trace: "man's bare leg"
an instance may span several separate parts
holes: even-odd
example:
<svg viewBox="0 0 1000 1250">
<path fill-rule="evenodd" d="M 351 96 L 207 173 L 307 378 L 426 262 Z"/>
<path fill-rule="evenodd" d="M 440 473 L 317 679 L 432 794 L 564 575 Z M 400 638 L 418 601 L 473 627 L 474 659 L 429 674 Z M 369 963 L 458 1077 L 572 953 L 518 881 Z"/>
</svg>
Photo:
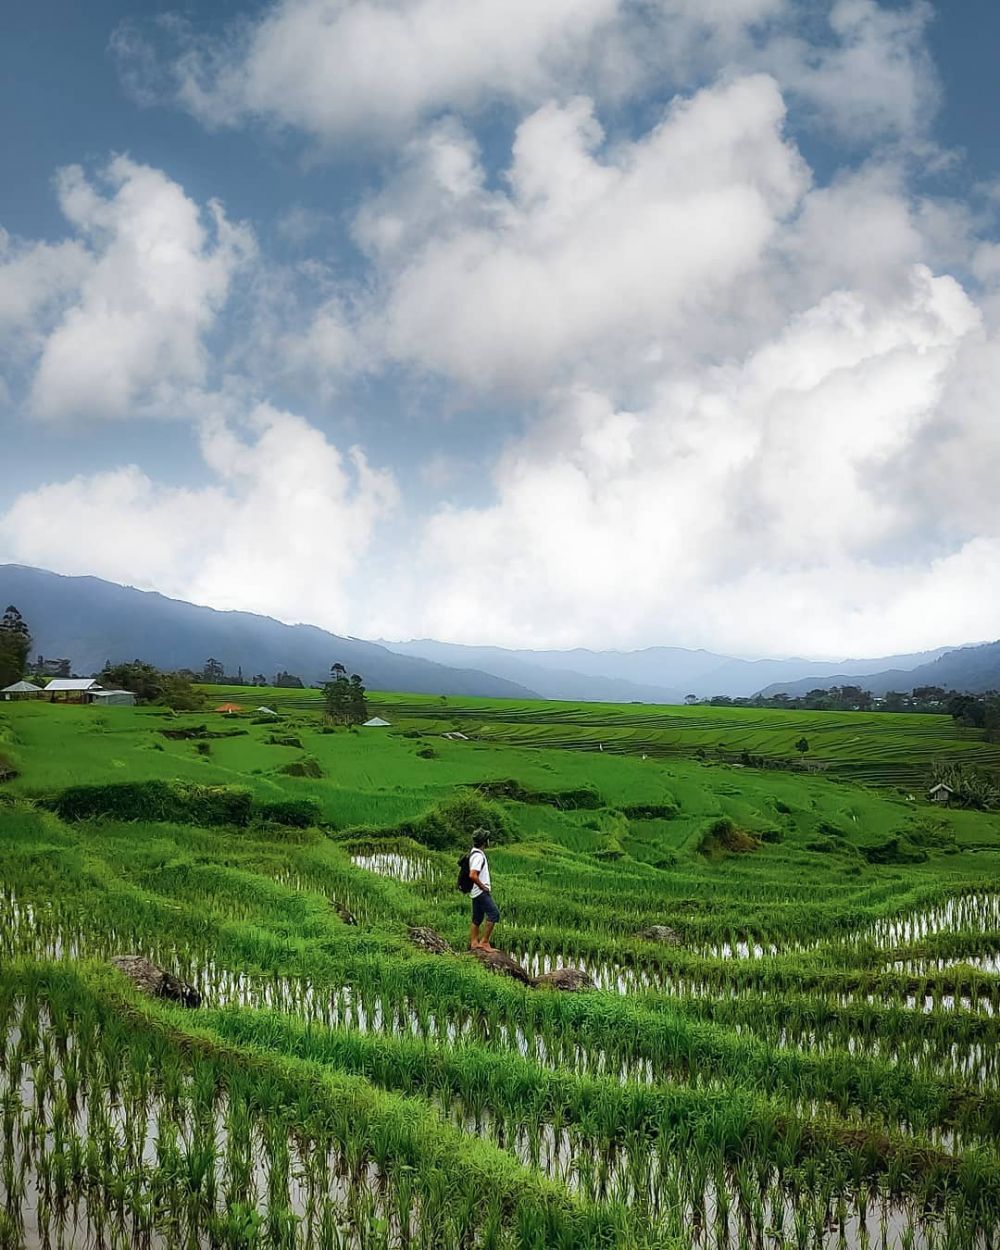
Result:
<svg viewBox="0 0 1000 1250">
<path fill-rule="evenodd" d="M 490 944 L 490 937 L 494 927 L 494 920 L 487 919 L 484 926 L 482 939 L 479 943 L 479 949 L 491 950 L 495 949 Z"/>
<path fill-rule="evenodd" d="M 478 949 L 481 945 L 480 938 L 479 925 L 473 923 L 470 928 L 470 949 Z"/>
</svg>

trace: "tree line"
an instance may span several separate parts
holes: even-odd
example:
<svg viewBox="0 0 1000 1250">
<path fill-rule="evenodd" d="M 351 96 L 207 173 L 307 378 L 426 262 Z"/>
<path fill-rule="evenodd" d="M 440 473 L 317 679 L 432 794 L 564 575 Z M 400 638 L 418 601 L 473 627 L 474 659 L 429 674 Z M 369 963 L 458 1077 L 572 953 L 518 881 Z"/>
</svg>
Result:
<svg viewBox="0 0 1000 1250">
<path fill-rule="evenodd" d="M 964 727 L 984 730 L 987 741 L 1000 742 L 1000 692 L 990 691 L 980 694 L 970 694 L 935 686 L 918 686 L 907 692 L 890 691 L 880 698 L 859 685 L 845 685 L 814 689 L 799 697 L 782 693 L 744 697 L 714 696 L 705 700 L 689 695 L 685 701 L 690 705 L 725 706 L 820 711 L 947 714 Z"/>
</svg>

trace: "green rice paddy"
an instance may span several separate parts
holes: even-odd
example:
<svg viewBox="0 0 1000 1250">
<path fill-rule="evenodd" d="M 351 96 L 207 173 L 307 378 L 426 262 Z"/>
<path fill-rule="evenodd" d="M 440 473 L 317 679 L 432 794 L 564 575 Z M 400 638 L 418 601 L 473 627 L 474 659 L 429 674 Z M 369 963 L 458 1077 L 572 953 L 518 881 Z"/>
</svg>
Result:
<svg viewBox="0 0 1000 1250">
<path fill-rule="evenodd" d="M 0 785 L 0 1247 L 356 1247 L 360 1248 L 695 1247 L 699 1250 L 992 1248 L 1000 1230 L 1000 816 L 934 807 L 924 797 L 933 761 L 958 758 L 993 768 L 997 750 L 942 717 L 379 697 L 370 706 L 391 728 L 329 731 L 313 691 L 213 690 L 213 700 L 245 703 L 246 716 L 21 703 L 0 705 L 0 756 L 17 775 Z M 411 942 L 411 926 L 433 927 L 459 951 L 468 941 L 468 901 L 454 889 L 456 853 L 416 843 L 420 818 L 459 794 L 479 791 L 501 805 L 518 838 L 489 855 L 502 920 L 494 938 L 534 975 L 564 965 L 586 969 L 598 988 L 577 995 L 524 986 L 489 973 L 467 954 L 426 955 Z M 204 1002 L 194 1010 L 142 996 L 108 961 L 138 952 L 197 988 Z M 170 819 L 130 819 L 149 798 L 171 798 Z M 252 715 L 258 703 L 278 710 L 276 722 Z"/>
</svg>

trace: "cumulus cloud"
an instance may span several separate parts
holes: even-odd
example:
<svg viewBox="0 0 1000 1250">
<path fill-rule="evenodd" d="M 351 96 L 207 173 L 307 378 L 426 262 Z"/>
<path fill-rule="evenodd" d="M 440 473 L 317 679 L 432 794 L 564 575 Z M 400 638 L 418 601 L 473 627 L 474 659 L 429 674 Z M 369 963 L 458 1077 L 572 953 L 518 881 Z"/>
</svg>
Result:
<svg viewBox="0 0 1000 1250">
<path fill-rule="evenodd" d="M 432 382 L 444 405 L 483 414 L 516 408 L 524 419 L 470 505 L 402 516 L 390 544 L 378 524 L 399 507 L 393 478 L 334 448 L 316 426 L 264 404 L 246 422 L 215 416 L 204 342 L 253 243 L 213 206 L 202 212 L 164 174 L 117 162 L 102 183 L 64 174 L 60 197 L 77 235 L 60 246 L 12 243 L 0 255 L 0 319 L 40 361 L 32 392 L 37 412 L 161 410 L 193 388 L 208 485 L 183 491 L 128 466 L 28 492 L 0 520 L 0 542 L 11 558 L 134 581 L 220 606 L 249 607 L 363 633 L 528 645 L 701 645 L 747 653 L 873 654 L 991 636 L 1000 599 L 1000 499 L 992 479 L 1000 446 L 992 408 L 1000 380 L 1000 248 L 966 206 L 918 194 L 911 173 L 939 92 L 926 47 L 927 4 L 853 0 L 558 0 L 541 6 L 467 0 L 275 0 L 222 43 L 193 40 L 172 64 L 132 59 L 134 71 L 167 72 L 171 95 L 212 125 L 264 120 L 328 142 L 380 139 L 377 183 L 351 214 L 352 258 L 326 252 L 323 205 L 291 210 L 278 229 L 297 262 L 261 278 L 246 359 L 229 349 L 243 387 L 308 383 L 317 410 L 353 370 L 386 385 Z M 818 186 L 793 138 L 803 125 L 820 126 L 851 158 Z M 428 446 L 422 484 L 441 493 L 476 473 L 463 438 L 461 458 Z M 498 101 L 515 113 L 509 156 L 497 160 L 500 129 L 476 130 L 485 108 Z"/>
<path fill-rule="evenodd" d="M 335 144 L 363 137 L 393 140 L 446 113 L 472 115 L 497 102 L 530 111 L 550 98 L 563 101 L 582 92 L 610 105 L 707 84 L 722 72 L 750 68 L 768 71 L 810 108 L 810 118 L 824 128 L 867 140 L 878 134 L 913 137 L 932 113 L 938 93 L 922 35 L 931 13 L 925 0 L 901 6 L 862 0 L 686 0 L 522 0 L 273 0 L 259 15 L 231 27 L 223 37 L 200 37 L 176 18 L 152 20 L 147 31 L 133 21 L 120 26 L 112 41 L 126 88 L 140 104 L 164 99 L 187 109 L 211 127 L 263 120 Z"/>
<path fill-rule="evenodd" d="M 254 251 L 249 229 L 229 222 L 221 206 L 213 200 L 204 213 L 164 172 L 116 156 L 102 172 L 96 185 L 76 166 L 61 170 L 57 182 L 60 207 L 78 236 L 60 245 L 35 244 L 21 248 L 6 265 L 0 256 L 0 308 L 12 309 L 22 327 L 29 325 L 37 356 L 28 405 L 35 414 L 48 418 L 80 415 L 121 418 L 139 410 L 167 411 L 182 386 L 201 386 L 208 370 L 204 340 L 226 300 L 234 273 Z"/>
<path fill-rule="evenodd" d="M 964 489 L 936 474 L 937 498 L 930 509 L 911 496 L 915 472 L 939 440 L 943 399 L 984 347 L 982 317 L 957 282 L 918 265 L 909 268 L 905 290 L 887 301 L 844 291 L 831 293 L 743 361 L 664 380 L 650 405 L 629 412 L 594 390 L 567 393 L 542 423 L 509 449 L 496 474 L 496 501 L 486 508 L 444 509 L 429 524 L 417 578 L 436 587 L 419 623 L 423 632 L 465 641 L 489 639 L 513 644 L 580 645 L 600 641 L 639 646 L 662 638 L 767 654 L 807 644 L 814 653 L 875 653 L 990 635 L 998 596 L 971 592 L 1000 549 L 1000 508 L 955 527 L 948 503 Z M 390 634 L 407 628 L 401 618 L 380 622 Z M 967 446 L 968 433 L 950 431 Z"/>
<path fill-rule="evenodd" d="M 938 103 L 938 79 L 925 42 L 925 28 L 934 15 L 930 4 L 920 0 L 897 8 L 868 0 L 834 0 L 828 19 L 836 42 L 830 45 L 812 43 L 800 36 L 778 36 L 762 52 L 763 61 L 789 91 L 794 92 L 810 106 L 821 125 L 851 139 L 867 143 L 880 135 L 913 136 L 922 131 Z"/>
<path fill-rule="evenodd" d="M 200 431 L 200 449 L 211 482 L 199 488 L 163 486 L 133 464 L 56 483 L 23 494 L 0 519 L 0 546 L 6 557 L 71 574 L 92 574 L 226 608 L 251 609 L 291 620 L 338 622 L 352 603 L 351 583 L 370 546 L 377 523 L 394 509 L 398 493 L 391 474 L 372 468 L 359 448 L 342 454 L 317 428 L 296 415 L 261 404 L 242 422 L 207 419 Z"/>
<path fill-rule="evenodd" d="M 717 338 L 720 315 L 735 302 L 740 282 L 757 268 L 777 229 L 808 185 L 808 171 L 793 145 L 783 138 L 784 105 L 774 80 L 762 75 L 737 80 L 673 104 L 660 124 L 637 141 L 608 148 L 589 99 L 547 105 L 526 118 L 516 133 L 505 193 L 487 187 L 470 138 L 451 122 L 412 146 L 400 179 L 362 209 L 355 234 L 383 275 L 382 294 L 366 329 L 390 357 L 475 384 L 531 388 L 610 360 L 616 370 L 659 368 L 698 332 Z"/>
<path fill-rule="evenodd" d="M 210 124 L 230 124 L 247 117 L 264 117 L 327 139 L 360 134 L 391 134 L 443 109 L 474 108 L 492 100 L 519 100 L 543 96 L 586 57 L 592 39 L 614 18 L 619 0 L 483 0 L 277 0 L 254 25 L 223 45 L 191 44 L 174 66 L 177 100 Z M 126 65 L 135 68 L 139 42 L 132 31 L 118 43 Z"/>
<path fill-rule="evenodd" d="M 38 344 L 37 332 L 39 323 L 53 307 L 57 307 L 77 289 L 89 267 L 89 257 L 83 245 L 75 241 L 68 241 L 58 244 L 18 240 L 0 227 L 0 341 L 9 349 L 19 337 L 24 336 L 23 348 Z"/>
</svg>

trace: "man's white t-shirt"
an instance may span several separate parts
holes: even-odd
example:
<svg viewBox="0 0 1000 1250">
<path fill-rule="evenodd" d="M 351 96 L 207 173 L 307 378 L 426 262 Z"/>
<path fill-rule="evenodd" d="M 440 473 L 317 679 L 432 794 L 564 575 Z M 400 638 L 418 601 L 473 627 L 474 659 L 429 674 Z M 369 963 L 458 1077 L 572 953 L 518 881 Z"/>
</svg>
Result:
<svg viewBox="0 0 1000 1250">
<path fill-rule="evenodd" d="M 476 847 L 471 849 L 469 861 L 470 872 L 474 871 L 479 874 L 479 878 L 488 893 L 491 885 L 488 863 L 485 853 Z M 483 891 L 478 883 L 474 882 L 470 894 L 472 898 L 478 897 Z"/>
</svg>

